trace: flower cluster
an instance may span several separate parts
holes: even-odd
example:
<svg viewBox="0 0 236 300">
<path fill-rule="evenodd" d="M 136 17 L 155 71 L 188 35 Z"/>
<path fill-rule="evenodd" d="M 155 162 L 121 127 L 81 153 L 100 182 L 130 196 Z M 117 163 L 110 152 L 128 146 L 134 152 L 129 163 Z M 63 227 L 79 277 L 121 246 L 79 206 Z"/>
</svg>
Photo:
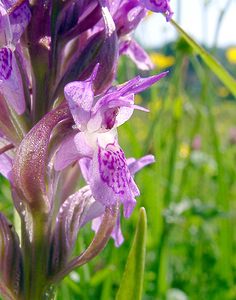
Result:
<svg viewBox="0 0 236 300">
<path fill-rule="evenodd" d="M 136 77 L 123 84 L 113 85 L 116 76 L 119 57 L 126 54 L 141 70 L 150 70 L 153 66 L 148 55 L 134 39 L 132 33 L 137 26 L 146 15 L 148 10 L 165 14 L 168 21 L 172 15 L 168 0 L 112 0 L 54 1 L 0 0 L 0 173 L 10 181 L 14 205 L 21 219 L 22 235 L 20 239 L 6 218 L 0 213 L 0 248 L 2 252 L 0 259 L 0 292 L 8 299 L 42 299 L 51 284 L 55 283 L 75 268 L 85 263 L 99 253 L 105 246 L 111 235 L 115 241 L 115 246 L 119 246 L 123 241 L 120 225 L 120 210 L 123 206 L 123 216 L 129 218 L 134 208 L 140 191 L 134 181 L 134 174 L 145 166 L 154 162 L 154 158 L 151 154 L 138 159 L 127 158 L 119 145 L 117 128 L 131 117 L 135 109 L 147 111 L 147 109 L 134 104 L 134 95 L 146 89 L 166 75 L 167 72 L 145 78 Z M 80 228 L 90 221 L 96 233 L 92 242 L 79 257 L 70 258 Z M 78 182 L 85 183 L 78 189 Z"/>
</svg>

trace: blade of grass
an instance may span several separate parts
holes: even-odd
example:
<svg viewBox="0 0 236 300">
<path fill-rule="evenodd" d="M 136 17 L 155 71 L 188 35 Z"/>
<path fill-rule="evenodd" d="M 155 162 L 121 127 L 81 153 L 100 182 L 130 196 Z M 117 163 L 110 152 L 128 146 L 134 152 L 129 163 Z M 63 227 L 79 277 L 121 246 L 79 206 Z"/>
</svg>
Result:
<svg viewBox="0 0 236 300">
<path fill-rule="evenodd" d="M 176 29 L 189 45 L 194 49 L 196 53 L 200 55 L 200 56 L 203 60 L 214 73 L 229 90 L 236 98 L 236 81 L 214 57 L 210 54 L 201 46 L 189 35 L 172 19 L 170 22 Z"/>
<path fill-rule="evenodd" d="M 130 299 L 141 300 L 142 296 L 143 285 L 144 269 L 145 259 L 146 245 L 146 228 L 147 226 L 146 213 L 144 208 L 140 208 L 139 218 L 133 243 L 130 251 L 124 273 L 121 282 L 120 287 L 116 296 L 116 300 L 125 300 Z"/>
</svg>

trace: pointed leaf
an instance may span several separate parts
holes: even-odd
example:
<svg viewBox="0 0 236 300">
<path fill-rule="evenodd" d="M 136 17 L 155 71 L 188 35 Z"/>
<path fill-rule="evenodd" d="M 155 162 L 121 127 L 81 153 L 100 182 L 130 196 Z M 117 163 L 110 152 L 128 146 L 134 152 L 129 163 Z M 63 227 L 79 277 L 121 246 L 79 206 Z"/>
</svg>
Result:
<svg viewBox="0 0 236 300">
<path fill-rule="evenodd" d="M 177 30 L 180 34 L 193 49 L 200 55 L 203 60 L 219 79 L 229 90 L 235 97 L 236 95 L 236 81 L 215 58 L 196 42 L 172 19 L 170 22 Z"/>
<path fill-rule="evenodd" d="M 141 208 L 140 210 L 138 222 L 134 239 L 128 258 L 124 273 L 121 282 L 118 292 L 116 296 L 116 300 L 124 300 L 131 299 L 140 300 L 142 297 L 143 282 L 144 270 L 145 259 L 146 229 L 147 226 L 146 213 L 144 208 Z"/>
</svg>

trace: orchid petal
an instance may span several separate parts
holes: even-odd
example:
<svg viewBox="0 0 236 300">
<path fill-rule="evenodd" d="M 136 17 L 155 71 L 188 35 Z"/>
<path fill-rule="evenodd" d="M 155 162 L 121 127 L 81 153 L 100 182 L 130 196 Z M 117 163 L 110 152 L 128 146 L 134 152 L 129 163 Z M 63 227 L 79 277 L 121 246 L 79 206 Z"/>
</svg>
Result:
<svg viewBox="0 0 236 300">
<path fill-rule="evenodd" d="M 88 205 L 88 209 L 84 211 L 82 218 L 81 225 L 81 227 L 85 225 L 87 223 L 92 220 L 93 221 L 101 216 L 105 211 L 105 207 L 99 202 L 94 200 L 93 196 L 91 199 L 92 199 L 91 203 Z M 98 225 L 98 227 L 97 229 L 100 227 Z M 97 232 L 97 230 L 95 231 Z"/>
<path fill-rule="evenodd" d="M 89 184 L 90 176 L 91 159 L 86 157 L 79 159 L 79 164 L 82 175 L 86 183 Z"/>
<path fill-rule="evenodd" d="M 120 55 L 127 55 L 136 65 L 139 69 L 145 71 L 150 70 L 154 68 L 154 66 L 150 58 L 145 50 L 135 41 L 131 39 L 131 40 L 122 41 L 120 44 L 120 49 L 119 51 Z"/>
<path fill-rule="evenodd" d="M 143 91 L 164 77 L 168 74 L 168 72 L 169 71 L 165 72 L 155 75 L 145 78 L 137 77 L 130 81 L 134 83 L 134 84 L 129 87 L 129 89 L 125 89 L 126 85 L 128 86 L 129 85 L 129 81 L 124 85 L 122 87 L 123 92 L 126 96 L 126 94 L 131 94 L 131 93 L 135 94 L 139 93 Z"/>
<path fill-rule="evenodd" d="M 111 236 L 114 240 L 115 242 L 115 246 L 118 247 L 123 243 L 124 239 L 121 229 L 120 218 L 120 214 L 118 214 L 116 224 L 112 232 Z"/>
<path fill-rule="evenodd" d="M 25 1 L 10 14 L 9 17 L 11 25 L 11 28 L 13 36 L 12 43 L 15 44 L 19 41 L 27 26 L 31 18 L 31 12 L 28 5 L 27 1 Z M 11 2 L 17 2 L 15 1 L 8 1 Z"/>
<path fill-rule="evenodd" d="M 57 153 L 56 154 L 54 165 L 55 170 L 58 171 L 65 169 L 68 166 L 72 163 L 76 161 L 80 158 L 74 139 L 74 138 L 76 134 L 77 133 L 69 135 L 66 139 L 63 140 L 61 145 Z"/>
<path fill-rule="evenodd" d="M 20 73 L 14 54 L 9 47 L 4 47 L 0 49 L 0 82 L 1 92 L 6 100 L 14 109 L 18 114 L 22 114 L 25 110 L 25 101 L 23 87 Z"/>
<path fill-rule="evenodd" d="M 120 107 L 118 113 L 116 117 L 116 125 L 117 127 L 125 123 L 132 115 L 134 110 L 134 106 L 130 107 L 126 107 L 122 106 L 124 107 Z"/>
<path fill-rule="evenodd" d="M 94 96 L 94 94 L 92 88 L 92 83 L 91 79 L 86 81 L 78 81 L 70 83 L 66 85 L 64 91 L 67 102 L 68 100 L 69 107 L 75 122 L 79 129 L 81 129 L 85 128 L 90 117 L 90 112 L 92 107 Z"/>
<path fill-rule="evenodd" d="M 127 1 L 122 1 L 122 2 L 116 12 L 115 12 L 113 17 L 115 22 L 118 34 L 119 37 L 127 34 L 134 30 L 140 22 L 145 16 L 146 14 L 146 10 L 144 6 L 140 4 L 139 0 L 125 0 Z"/>
<path fill-rule="evenodd" d="M 171 18 L 173 14 L 173 13 L 171 9 L 169 4 L 170 0 L 140 0 L 147 9 L 152 11 L 166 14 L 166 19 L 168 22 Z"/>
<path fill-rule="evenodd" d="M 12 32 L 11 30 L 9 17 L 5 8 L 0 1 L 0 48 L 7 45 L 11 43 L 12 39 Z"/>
<path fill-rule="evenodd" d="M 168 74 L 168 71 L 162 73 L 144 78 L 142 78 L 139 76 L 137 76 L 128 81 L 123 84 L 119 85 L 114 89 L 111 89 L 107 92 L 110 93 L 115 93 L 115 92 L 121 96 L 125 96 L 131 94 L 136 94 L 143 91 L 164 77 Z"/>
<path fill-rule="evenodd" d="M 6 178 L 11 181 L 12 179 L 12 159 L 6 154 L 4 153 L 0 155 L 0 173 Z"/>
<path fill-rule="evenodd" d="M 148 155 L 141 157 L 142 158 L 135 160 L 137 159 L 131 158 L 127 159 L 127 163 L 128 163 L 129 170 L 132 176 L 133 176 L 144 167 L 155 162 L 155 157 L 152 155 Z"/>
<path fill-rule="evenodd" d="M 108 94 L 101 98 L 99 100 L 94 107 L 92 115 L 90 120 L 88 123 L 88 130 L 96 131 L 102 128 L 106 130 L 113 128 L 119 118 L 119 125 L 125 122 L 127 119 L 123 120 L 121 115 L 118 117 L 120 113 L 120 108 L 126 108 L 129 113 L 126 115 L 130 117 L 132 114 L 133 110 L 132 106 L 134 102 L 134 96 L 130 95 L 123 97 L 118 98 L 117 92 Z"/>
</svg>

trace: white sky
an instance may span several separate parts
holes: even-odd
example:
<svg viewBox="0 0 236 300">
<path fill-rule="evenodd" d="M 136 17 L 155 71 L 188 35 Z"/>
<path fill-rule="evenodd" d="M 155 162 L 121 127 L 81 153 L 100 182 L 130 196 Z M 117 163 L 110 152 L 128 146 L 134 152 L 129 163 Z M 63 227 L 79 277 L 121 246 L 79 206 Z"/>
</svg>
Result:
<svg viewBox="0 0 236 300">
<path fill-rule="evenodd" d="M 199 0 L 172 0 L 170 1 L 172 9 L 175 13 L 173 19 L 178 21 L 182 28 L 186 31 L 199 42 L 204 42 L 210 47 L 213 43 L 215 31 L 218 18 L 221 11 L 230 0 L 213 0 L 209 1 Z M 160 14 L 154 14 L 147 18 L 139 27 L 136 31 L 136 35 L 143 45 L 147 47 L 151 47 L 160 46 L 167 42 L 174 40 L 176 36 L 176 31 L 171 24 L 165 22 L 164 17 Z M 236 0 L 231 0 L 230 4 L 224 17 L 218 37 L 218 46 L 236 46 Z M 181 5 L 180 14 L 178 13 L 177 4 L 179 1 Z M 204 2 L 209 2 L 209 4 L 204 9 Z"/>
</svg>

